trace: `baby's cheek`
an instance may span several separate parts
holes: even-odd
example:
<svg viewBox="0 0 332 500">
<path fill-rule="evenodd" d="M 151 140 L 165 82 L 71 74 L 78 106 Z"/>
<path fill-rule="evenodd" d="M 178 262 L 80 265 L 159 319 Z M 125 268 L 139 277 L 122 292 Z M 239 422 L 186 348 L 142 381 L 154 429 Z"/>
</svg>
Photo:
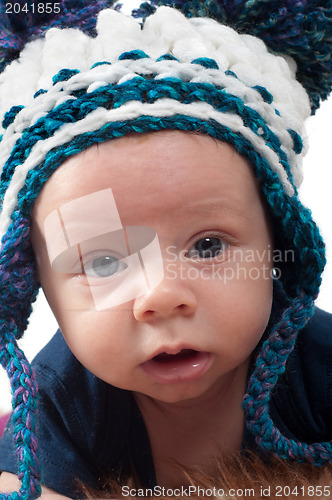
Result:
<svg viewBox="0 0 332 500">
<path fill-rule="evenodd" d="M 221 331 L 227 332 L 230 351 L 233 349 L 246 351 L 254 348 L 264 332 L 268 323 L 272 306 L 272 298 L 273 280 L 268 276 L 266 280 L 262 275 L 257 279 L 250 278 L 249 271 L 252 267 L 246 267 L 244 271 L 235 278 L 221 284 L 211 284 L 214 288 L 214 295 L 219 298 L 213 303 L 209 303 L 210 317 L 214 322 L 214 326 Z M 252 274 L 253 277 L 257 276 Z"/>
<path fill-rule="evenodd" d="M 93 362 L 98 359 L 101 363 L 109 361 L 110 357 L 123 356 L 128 340 L 125 333 L 127 330 L 124 323 L 118 315 L 111 310 L 105 311 L 93 311 L 71 311 L 64 315 L 62 321 L 62 329 L 64 337 L 71 350 L 85 365 L 90 360 Z"/>
<path fill-rule="evenodd" d="M 242 301 L 241 316 L 242 316 L 243 330 L 250 345 L 254 348 L 257 344 L 266 329 L 270 317 L 272 306 L 272 295 L 273 283 L 272 279 L 262 279 L 257 281 L 253 280 L 249 282 Z"/>
</svg>

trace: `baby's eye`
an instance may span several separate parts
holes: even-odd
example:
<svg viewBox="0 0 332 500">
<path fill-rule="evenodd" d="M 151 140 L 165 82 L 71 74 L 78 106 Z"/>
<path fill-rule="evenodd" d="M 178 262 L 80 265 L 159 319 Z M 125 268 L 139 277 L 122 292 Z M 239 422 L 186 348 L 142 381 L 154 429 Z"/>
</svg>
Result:
<svg viewBox="0 0 332 500">
<path fill-rule="evenodd" d="M 194 245 L 190 248 L 187 254 L 187 258 L 206 259 L 211 259 L 217 257 L 221 253 L 225 251 L 228 245 L 218 237 L 205 237 L 196 241 Z"/>
<path fill-rule="evenodd" d="M 124 262 L 111 255 L 104 255 L 93 259 L 86 263 L 84 265 L 85 274 L 89 277 L 100 278 L 104 278 L 109 277 L 117 273 L 122 271 L 127 268 L 127 264 Z"/>
</svg>

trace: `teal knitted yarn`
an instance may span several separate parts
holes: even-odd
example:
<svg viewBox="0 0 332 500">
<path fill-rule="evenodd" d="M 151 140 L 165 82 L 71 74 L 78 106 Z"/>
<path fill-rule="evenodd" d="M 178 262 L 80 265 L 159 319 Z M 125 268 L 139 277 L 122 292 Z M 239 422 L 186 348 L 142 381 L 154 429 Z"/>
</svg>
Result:
<svg viewBox="0 0 332 500">
<path fill-rule="evenodd" d="M 258 355 L 244 402 L 246 424 L 255 435 L 259 445 L 282 457 L 320 464 L 332 461 L 331 443 L 308 444 L 290 440 L 283 436 L 269 416 L 270 393 L 284 370 L 298 334 L 311 317 L 325 262 L 324 244 L 309 210 L 303 207 L 298 198 L 297 189 L 301 181 L 300 161 L 306 148 L 303 121 L 310 113 L 309 100 L 302 86 L 295 80 L 293 64 L 271 55 L 260 41 L 209 20 L 189 20 L 173 9 L 162 8 L 147 19 L 142 29 L 134 20 L 112 11 L 102 12 L 97 24 L 98 37 L 92 39 L 79 31 L 51 30 L 42 41 L 32 42 L 19 60 L 9 64 L 0 77 L 0 113 L 2 124 L 0 147 L 1 183 L 0 187 L 2 247 L 0 253 L 0 330 L 1 362 L 10 376 L 13 396 L 14 436 L 22 485 L 19 492 L 2 498 L 35 498 L 39 495 L 37 448 L 34 415 L 36 404 L 36 387 L 32 371 L 15 342 L 24 332 L 38 288 L 33 254 L 30 241 L 31 213 L 40 191 L 55 170 L 67 159 L 95 144 L 134 133 L 141 134 L 153 131 L 175 130 L 205 134 L 230 144 L 250 162 L 260 185 L 273 224 L 277 249 L 294 251 L 293 261 L 280 263 L 281 275 L 279 281 L 288 300 L 280 320 L 273 326 Z M 28 74 L 30 79 L 20 95 L 13 84 Z M 62 49 L 55 64 L 50 54 L 56 54 L 59 45 Z M 257 9 L 258 2 L 242 2 L 248 10 L 250 3 Z M 218 8 L 227 2 L 215 2 Z M 45 61 L 45 70 L 38 61 Z"/>
</svg>

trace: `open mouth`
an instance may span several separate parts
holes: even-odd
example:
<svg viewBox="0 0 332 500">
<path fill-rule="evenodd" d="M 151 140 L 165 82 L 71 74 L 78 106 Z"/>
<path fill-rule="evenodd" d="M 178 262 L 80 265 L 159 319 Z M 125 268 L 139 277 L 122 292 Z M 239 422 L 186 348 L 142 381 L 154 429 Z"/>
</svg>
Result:
<svg viewBox="0 0 332 500">
<path fill-rule="evenodd" d="M 211 354 L 207 352 L 203 352 L 192 349 L 183 349 L 175 354 L 170 354 L 166 352 L 162 352 L 141 365 L 144 371 L 153 379 L 159 383 L 165 384 L 188 381 L 196 379 L 203 375 L 211 365 Z"/>
<path fill-rule="evenodd" d="M 195 357 L 198 353 L 199 352 L 192 349 L 182 349 L 179 353 L 175 354 L 169 354 L 165 352 L 161 353 L 153 358 L 152 359 L 153 361 L 162 363 L 166 363 L 183 360 L 188 360 L 191 358 Z"/>
</svg>

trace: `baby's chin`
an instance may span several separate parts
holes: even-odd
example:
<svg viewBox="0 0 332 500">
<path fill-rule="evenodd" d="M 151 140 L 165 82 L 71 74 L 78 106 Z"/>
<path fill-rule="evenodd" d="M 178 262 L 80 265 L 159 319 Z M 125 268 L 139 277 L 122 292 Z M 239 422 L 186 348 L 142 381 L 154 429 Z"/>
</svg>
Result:
<svg viewBox="0 0 332 500">
<path fill-rule="evenodd" d="M 180 405 L 183 410 L 188 403 L 188 409 L 198 406 L 204 407 L 204 402 L 207 398 L 211 399 L 210 393 L 211 393 L 213 389 L 211 383 L 195 382 L 197 383 L 183 383 L 168 385 L 157 384 L 149 390 L 141 391 L 131 391 L 134 397 L 139 403 L 148 400 L 153 400 L 157 404 L 175 405 Z M 217 399 L 217 392 L 214 397 Z"/>
</svg>

